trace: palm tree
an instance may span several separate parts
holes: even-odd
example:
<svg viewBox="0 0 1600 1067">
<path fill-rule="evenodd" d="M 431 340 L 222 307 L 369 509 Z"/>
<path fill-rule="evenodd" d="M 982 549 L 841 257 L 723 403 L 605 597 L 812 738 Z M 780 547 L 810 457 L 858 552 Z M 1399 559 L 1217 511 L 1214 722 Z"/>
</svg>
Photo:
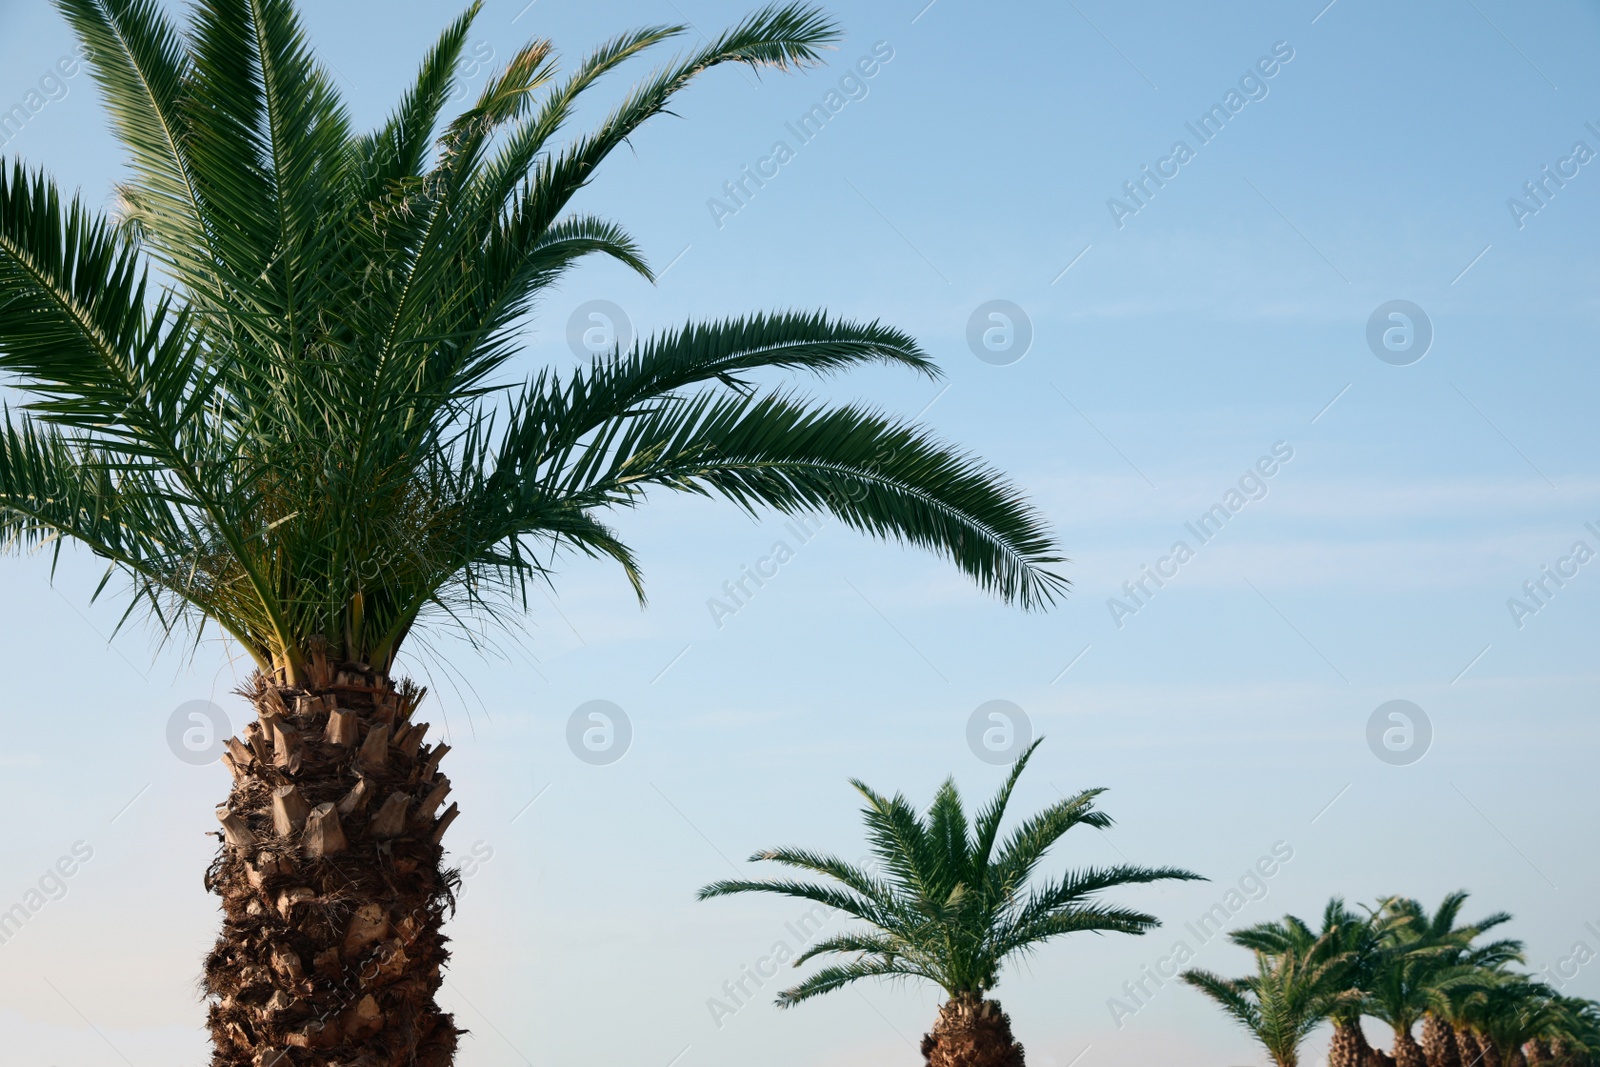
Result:
<svg viewBox="0 0 1600 1067">
<path fill-rule="evenodd" d="M 771 861 L 832 880 L 832 884 L 798 880 L 726 880 L 701 888 L 700 899 L 754 891 L 798 898 L 839 910 L 867 926 L 818 941 L 795 959 L 795 967 L 820 955 L 851 955 L 849 961 L 831 964 L 778 995 L 777 1004 L 787 1008 L 864 978 L 915 978 L 935 983 L 949 997 L 921 1048 L 930 1067 L 1022 1067 L 1023 1054 L 998 1003 L 985 998 L 995 988 L 1004 962 L 1061 935 L 1083 931 L 1142 934 L 1160 924 L 1153 915 L 1097 901 L 1099 894 L 1119 886 L 1200 877 L 1178 868 L 1126 865 L 1078 870 L 1028 889 L 1028 884 L 1046 853 L 1066 832 L 1080 825 L 1106 830 L 1113 820 L 1093 805 L 1103 789 L 1091 789 L 1061 800 L 1018 825 L 1001 841 L 1000 828 L 1012 791 L 1040 741 L 1035 741 L 1018 759 L 997 795 L 970 824 L 952 779 L 941 785 L 924 819 L 901 794 L 887 798 L 856 779 L 851 782 L 867 803 L 862 812 L 879 872 L 807 849 L 783 848 L 757 852 L 750 861 Z"/>
<path fill-rule="evenodd" d="M 1422 1049 L 1428 1067 L 1464 1067 L 1454 1021 L 1463 999 L 1487 980 L 1495 969 L 1522 960 L 1522 942 L 1502 939 L 1479 947 L 1472 943 L 1484 933 L 1512 920 L 1510 914 L 1502 910 L 1464 927 L 1456 924 L 1468 894 L 1464 890 L 1448 894 L 1431 916 L 1417 900 L 1397 897 L 1387 904 L 1388 914 L 1399 917 L 1410 927 L 1412 942 L 1437 946 L 1428 963 L 1437 973 L 1455 976 L 1424 1013 Z"/>
<path fill-rule="evenodd" d="M 1592 1067 L 1600 1058 L 1600 1004 L 1587 999 L 1563 997 L 1560 1001 L 1563 1017 L 1561 1030 L 1550 1039 L 1551 1063 L 1556 1067 Z"/>
<path fill-rule="evenodd" d="M 1485 1053 L 1486 1067 L 1524 1067 L 1528 1061 L 1523 1047 L 1538 1040 L 1551 1041 L 1566 1034 L 1570 1014 L 1559 995 L 1546 984 L 1519 974 L 1503 973 L 1496 982 L 1482 986 L 1467 1011 Z"/>
<path fill-rule="evenodd" d="M 1335 1028 L 1329 1052 L 1329 1067 L 1369 1067 L 1376 1057 L 1360 1025 L 1366 1003 L 1366 992 L 1372 985 L 1380 953 L 1380 936 L 1371 916 L 1359 914 L 1348 908 L 1343 898 L 1333 897 L 1324 908 L 1320 932 L 1314 932 L 1306 922 L 1292 915 L 1233 932 L 1229 937 L 1242 946 L 1273 957 L 1307 955 L 1315 944 L 1326 943 L 1325 951 L 1341 962 L 1322 973 L 1330 1001 L 1328 1018 Z"/>
<path fill-rule="evenodd" d="M 1367 991 L 1367 1013 L 1390 1026 L 1394 1035 L 1392 1057 L 1397 1067 L 1428 1067 L 1421 1045 L 1416 1041 L 1414 1030 L 1425 1014 L 1444 1000 L 1453 984 L 1464 976 L 1444 965 L 1440 947 L 1427 942 L 1400 917 L 1388 915 L 1380 908 L 1377 918 L 1382 944 L 1371 986 Z"/>
<path fill-rule="evenodd" d="M 1278 954 L 1256 951 L 1257 973 L 1244 978 L 1226 979 L 1205 970 L 1184 971 L 1181 978 L 1217 1002 L 1237 1022 L 1261 1043 L 1277 1067 L 1297 1067 L 1299 1049 L 1310 1032 L 1337 1010 L 1361 998 L 1359 990 L 1340 989 L 1333 977 L 1350 962 L 1348 956 L 1337 952 L 1337 932 L 1327 933 L 1307 944 L 1301 943 Z"/>
<path fill-rule="evenodd" d="M 1446 896 L 1431 917 L 1421 903 L 1411 898 L 1391 898 L 1382 904 L 1375 919 L 1382 933 L 1383 950 L 1371 993 L 1372 1013 L 1392 1026 L 1395 1033 L 1394 1058 L 1401 1067 L 1461 1067 L 1459 1049 L 1448 1019 L 1463 995 L 1480 986 L 1491 969 L 1521 958 L 1521 942 L 1505 940 L 1474 948 L 1472 942 L 1483 933 L 1510 921 L 1511 915 L 1501 911 L 1467 926 L 1456 925 L 1468 893 L 1459 890 Z M 1418 1045 L 1411 1031 L 1417 1021 L 1424 1022 L 1424 1044 Z"/>
<path fill-rule="evenodd" d="M 643 597 L 638 561 L 601 518 L 655 488 L 723 495 L 745 510 L 829 511 L 850 527 L 942 553 L 984 588 L 1028 608 L 1046 605 L 1064 591 L 1057 550 L 1042 520 L 999 474 L 913 425 L 862 407 L 822 405 L 757 381 L 764 368 L 828 373 L 874 362 L 937 373 L 913 338 L 891 327 L 793 311 L 684 326 L 569 371 L 514 376 L 522 327 L 549 286 L 582 257 L 597 252 L 652 277 L 640 250 L 616 223 L 567 209 L 608 156 L 705 69 L 729 63 L 782 70 L 811 66 L 840 32 L 813 7 L 770 6 L 642 78 L 592 133 L 563 140 L 579 98 L 605 75 L 687 27 L 651 27 L 614 38 L 560 77 L 551 44 L 537 40 L 517 51 L 462 114 L 443 120 L 477 5 L 445 29 L 387 123 L 360 133 L 305 36 L 291 0 L 197 0 L 181 31 L 154 0 L 56 0 L 81 40 L 131 166 L 110 218 L 62 195 L 42 170 L 0 165 L 0 371 L 26 402 L 0 426 L 0 543 L 16 547 L 79 542 L 129 581 L 128 612 L 146 608 L 164 634 L 217 630 L 250 654 L 259 672 L 246 690 L 258 713 L 224 759 L 234 779 L 207 885 L 223 898 L 224 927 L 204 971 L 215 1067 L 284 1063 L 435 1067 L 452 1062 L 458 1028 L 436 1005 L 455 875 L 442 866 L 441 838 L 457 811 L 439 763 L 449 746 L 426 742 L 418 688 L 395 676 L 406 639 L 433 624 L 509 614 L 567 551 L 613 560 Z"/>
</svg>

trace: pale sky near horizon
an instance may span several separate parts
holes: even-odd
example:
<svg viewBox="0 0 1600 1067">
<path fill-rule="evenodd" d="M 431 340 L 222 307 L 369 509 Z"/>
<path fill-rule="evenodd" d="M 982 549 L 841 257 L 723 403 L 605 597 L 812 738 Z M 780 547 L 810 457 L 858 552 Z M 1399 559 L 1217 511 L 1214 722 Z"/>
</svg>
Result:
<svg viewBox="0 0 1600 1067">
<path fill-rule="evenodd" d="M 788 970 L 736 1006 L 722 989 L 795 936 L 804 908 L 771 899 L 693 900 L 760 847 L 796 843 L 856 857 L 863 843 L 850 776 L 924 803 L 949 773 L 976 804 L 1005 774 L 968 746 L 968 721 L 986 701 L 1012 701 L 1045 740 L 1013 803 L 1020 813 L 1094 785 L 1118 826 L 1068 835 L 1050 868 L 1122 861 L 1189 866 L 1213 881 L 1118 893 L 1165 921 L 1147 938 L 1069 938 L 1009 967 L 996 993 L 1039 1067 L 1225 1067 L 1264 1059 L 1206 1000 L 1169 981 L 1134 1002 L 1124 988 L 1187 943 L 1197 966 L 1242 974 L 1247 954 L 1190 928 L 1220 903 L 1237 926 L 1347 898 L 1472 892 L 1468 915 L 1508 909 L 1534 968 L 1560 968 L 1579 941 L 1600 952 L 1595 638 L 1600 599 L 1600 482 L 1594 414 L 1600 188 L 1600 21 L 1592 4 L 1433 0 L 1399 8 L 1364 0 L 1199 5 L 892 0 L 831 6 L 849 33 L 828 67 L 793 77 L 714 70 L 616 155 L 580 201 L 629 227 L 663 275 L 656 287 L 600 261 L 574 272 L 531 323 L 520 369 L 571 365 L 594 300 L 620 307 L 636 333 L 757 309 L 802 307 L 891 322 L 919 336 L 946 372 L 940 383 L 887 372 L 779 383 L 912 416 L 997 464 L 1039 501 L 1071 558 L 1067 603 L 1031 616 L 988 600 L 937 559 L 863 539 L 827 519 L 803 536 L 776 517 L 753 525 L 725 503 L 662 496 L 614 521 L 644 559 L 651 603 L 641 611 L 615 570 L 574 560 L 494 657 L 445 636 L 407 665 L 432 685 L 461 809 L 451 851 L 470 865 L 443 999 L 469 1030 L 462 1067 L 581 1062 L 656 1067 L 912 1065 L 937 1003 L 930 989 L 865 985 L 783 1012 L 769 1002 Z M 185 701 L 212 700 L 243 726 L 228 648 L 159 649 L 137 625 L 107 644 L 122 605 L 89 602 L 101 568 L 69 550 L 51 584 L 48 556 L 0 560 L 0 736 L 11 814 L 0 827 L 0 912 L 22 902 L 33 913 L 0 947 L 0 1048 L 25 1067 L 174 1067 L 207 1062 L 195 982 L 218 917 L 201 884 L 225 771 L 181 762 L 167 747 L 168 720 Z M 0 157 L 40 165 L 102 205 L 121 164 L 89 77 L 54 72 L 73 41 L 44 0 L 0 0 Z M 330 0 L 306 7 L 306 21 L 362 126 L 380 121 L 455 6 Z M 626 27 L 679 21 L 712 35 L 754 6 L 729 0 L 488 0 L 472 53 L 491 62 L 538 34 L 572 58 Z M 568 749 L 569 718 L 595 699 L 622 707 L 633 736 L 620 760 L 596 766 Z M 1432 738 L 1417 752 L 1369 746 L 1369 722 L 1396 699 L 1422 709 Z M 1566 978 L 1565 992 L 1600 998 L 1600 964 Z M 28 895 L 64 856 L 63 891 Z M 599 94 L 590 122 L 648 63 Z"/>
</svg>

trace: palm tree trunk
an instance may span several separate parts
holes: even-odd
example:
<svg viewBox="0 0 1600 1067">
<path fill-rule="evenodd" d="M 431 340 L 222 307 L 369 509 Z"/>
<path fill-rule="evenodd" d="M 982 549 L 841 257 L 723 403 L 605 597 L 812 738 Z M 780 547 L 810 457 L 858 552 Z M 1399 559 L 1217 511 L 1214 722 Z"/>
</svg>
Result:
<svg viewBox="0 0 1600 1067">
<path fill-rule="evenodd" d="M 425 725 L 408 721 L 424 692 L 405 682 L 397 688 L 363 670 L 342 670 L 334 680 L 324 665 L 308 689 L 278 687 L 257 676 L 246 692 L 259 714 L 222 759 L 236 778 L 227 803 L 218 809 L 225 842 L 207 874 L 207 887 L 222 898 L 224 927 L 204 967 L 214 1067 L 449 1067 L 460 1031 L 434 1001 L 448 955 L 441 927 L 460 878 L 442 866 L 441 839 L 457 808 L 437 812 L 450 785 L 436 770 L 448 745 L 421 746 Z"/>
<path fill-rule="evenodd" d="M 1456 1035 L 1462 1063 L 1462 1067 L 1483 1067 L 1485 1060 L 1485 1052 L 1477 1034 L 1471 1028 L 1463 1028 L 1458 1030 Z"/>
<path fill-rule="evenodd" d="M 1358 1019 L 1335 1019 L 1334 1030 L 1329 1049 L 1328 1067 L 1373 1067 L 1372 1051 Z"/>
<path fill-rule="evenodd" d="M 1334 1031 L 1329 1050 L 1328 1067 L 1372 1067 L 1372 1049 L 1361 1028 L 1359 1020 L 1339 1019 L 1334 1022 Z"/>
<path fill-rule="evenodd" d="M 1393 1058 L 1396 1067 L 1429 1067 L 1422 1048 L 1408 1030 L 1395 1030 Z"/>
<path fill-rule="evenodd" d="M 1427 1067 L 1463 1067 L 1460 1052 L 1453 1029 L 1445 1020 L 1430 1012 L 1424 1018 L 1422 1047 Z"/>
<path fill-rule="evenodd" d="M 940 1010 L 938 1019 L 932 1031 L 924 1037 L 921 1048 L 927 1067 L 1024 1067 L 1023 1047 L 1013 1039 L 1009 1018 L 996 1001 L 983 999 L 974 994 L 960 994 L 950 999 Z"/>
</svg>

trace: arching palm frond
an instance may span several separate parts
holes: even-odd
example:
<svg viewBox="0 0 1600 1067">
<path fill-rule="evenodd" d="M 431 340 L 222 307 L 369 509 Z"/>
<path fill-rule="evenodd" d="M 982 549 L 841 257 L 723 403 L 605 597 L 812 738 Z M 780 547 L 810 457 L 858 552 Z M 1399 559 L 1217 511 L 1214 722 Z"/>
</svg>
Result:
<svg viewBox="0 0 1600 1067">
<path fill-rule="evenodd" d="M 1279 953 L 1256 952 L 1256 973 L 1241 979 L 1225 979 L 1205 970 L 1188 970 L 1181 976 L 1189 984 L 1218 1003 L 1223 1010 L 1262 1044 L 1278 1067 L 1297 1067 L 1299 1047 L 1316 1026 L 1361 994 L 1354 990 L 1337 990 L 1329 980 L 1330 974 L 1347 962 L 1346 957 L 1334 953 L 1333 935 L 1324 935 L 1308 944 L 1298 943 Z"/>
</svg>

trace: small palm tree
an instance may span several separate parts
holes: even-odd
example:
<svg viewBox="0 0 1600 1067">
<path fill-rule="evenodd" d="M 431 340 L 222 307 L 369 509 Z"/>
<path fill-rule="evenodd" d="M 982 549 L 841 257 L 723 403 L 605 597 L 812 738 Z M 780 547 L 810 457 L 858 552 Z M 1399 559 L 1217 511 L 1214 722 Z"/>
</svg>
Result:
<svg viewBox="0 0 1600 1067">
<path fill-rule="evenodd" d="M 1276 1067 L 1297 1067 L 1300 1047 L 1311 1032 L 1338 1009 L 1360 999 L 1360 991 L 1338 988 L 1334 976 L 1349 963 L 1349 956 L 1337 953 L 1337 935 L 1330 933 L 1275 954 L 1256 951 L 1257 973 L 1244 978 L 1226 979 L 1206 970 L 1186 970 L 1181 978 L 1212 999 L 1264 1046 Z"/>
<path fill-rule="evenodd" d="M 1326 951 L 1341 962 L 1322 974 L 1330 995 L 1329 1019 L 1335 1027 L 1329 1053 L 1329 1067 L 1368 1067 L 1374 1053 L 1360 1025 L 1381 949 L 1380 936 L 1370 915 L 1353 912 L 1341 897 L 1333 897 L 1324 908 L 1320 932 L 1313 932 L 1307 923 L 1293 915 L 1234 932 L 1230 937 L 1241 946 L 1275 957 L 1308 954 L 1314 944 L 1326 943 Z"/>
<path fill-rule="evenodd" d="M 226 841 L 206 881 L 222 898 L 225 923 L 204 970 L 215 1065 L 442 1067 L 452 1061 L 459 1031 L 437 1004 L 456 876 L 443 865 L 442 837 L 457 811 L 440 764 L 447 749 L 414 718 L 422 692 L 395 675 L 408 641 L 431 624 L 514 611 L 570 552 L 614 561 L 643 598 L 639 562 L 603 519 L 657 489 L 721 495 L 747 511 L 830 512 L 851 528 L 938 552 L 1006 601 L 1043 607 L 1064 590 L 1054 541 L 1036 511 L 995 471 L 912 424 L 860 406 L 814 403 L 765 380 L 778 372 L 831 373 L 875 362 L 935 374 L 914 338 L 889 326 L 792 311 L 687 325 L 572 369 L 517 367 L 528 320 L 563 273 L 592 253 L 653 278 L 640 249 L 615 222 L 570 209 L 607 157 L 707 69 L 728 64 L 782 70 L 813 66 L 841 33 L 820 11 L 800 4 L 772 5 L 645 75 L 586 136 L 565 132 L 599 80 L 689 27 L 657 26 L 617 36 L 561 75 L 548 40 L 521 47 L 460 115 L 446 116 L 478 4 L 445 29 L 387 122 L 360 132 L 288 0 L 195 0 L 181 29 L 155 0 L 55 0 L 79 36 L 130 164 L 109 217 L 62 193 L 43 170 L 0 162 L 0 374 L 24 405 L 0 419 L 0 546 L 80 544 L 130 581 L 129 612 L 145 606 L 163 631 L 222 632 L 259 668 L 246 690 L 258 713 L 223 758 L 235 781 L 220 816 Z"/>
<path fill-rule="evenodd" d="M 777 1003 L 786 1008 L 865 978 L 916 978 L 937 984 L 949 998 L 922 1049 L 930 1067 L 1021 1067 L 1023 1051 L 1013 1038 L 1008 1017 L 986 995 L 996 987 L 1004 962 L 1061 935 L 1080 932 L 1142 934 L 1160 924 L 1153 915 L 1097 901 L 1099 894 L 1119 886 L 1201 877 L 1183 869 L 1126 865 L 1078 870 L 1029 888 L 1029 883 L 1048 850 L 1068 831 L 1080 825 L 1106 830 L 1113 820 L 1093 805 L 1104 789 L 1090 789 L 1060 801 L 1016 826 L 1002 841 L 999 833 L 1013 789 L 1040 741 L 1036 741 L 1018 758 L 1000 791 L 970 824 L 952 778 L 940 787 L 924 819 L 901 794 L 887 798 L 856 779 L 851 782 L 868 803 L 862 812 L 879 872 L 807 849 L 783 848 L 757 852 L 750 860 L 774 862 L 827 878 L 835 882 L 727 880 L 700 889 L 700 899 L 750 892 L 775 894 L 817 902 L 866 923 L 866 929 L 838 934 L 812 945 L 794 961 L 795 967 L 822 955 L 847 955 L 855 958 L 828 966 L 778 995 Z"/>
</svg>

